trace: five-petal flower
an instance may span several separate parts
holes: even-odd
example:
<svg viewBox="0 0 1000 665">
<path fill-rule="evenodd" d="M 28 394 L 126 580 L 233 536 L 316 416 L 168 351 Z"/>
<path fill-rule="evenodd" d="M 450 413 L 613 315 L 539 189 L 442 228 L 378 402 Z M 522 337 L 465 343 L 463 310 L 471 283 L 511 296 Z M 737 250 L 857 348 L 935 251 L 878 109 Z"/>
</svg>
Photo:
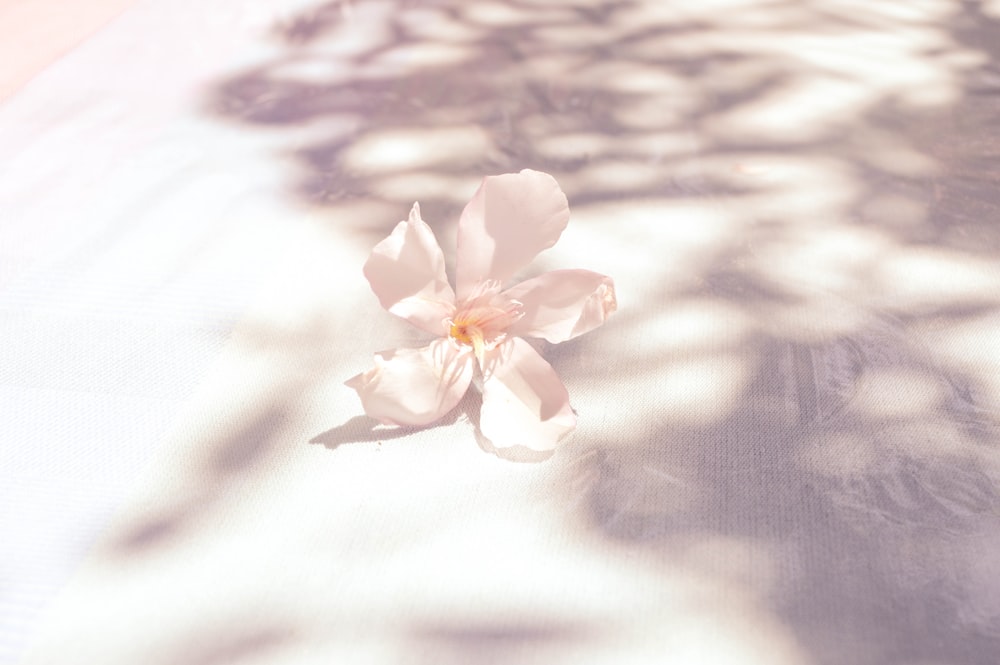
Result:
<svg viewBox="0 0 1000 665">
<path fill-rule="evenodd" d="M 526 169 L 519 173 L 486 177 L 459 220 L 455 290 L 448 283 L 443 255 L 431 229 L 421 218 L 418 204 L 414 204 L 407 221 L 400 222 L 389 237 L 376 245 L 363 270 L 383 308 L 436 337 L 427 347 L 376 353 L 375 367 L 345 382 L 357 391 L 367 414 L 388 425 L 421 426 L 439 419 L 456 406 L 477 374 L 481 377 L 483 398 L 479 431 L 497 448 L 521 446 L 540 451 L 551 450 L 560 438 L 575 428 L 576 416 L 569 404 L 568 393 L 552 367 L 522 337 L 539 337 L 553 343 L 569 340 L 601 325 L 616 307 L 613 281 L 607 276 L 584 270 L 556 270 L 503 289 L 503 284 L 541 252 L 555 244 L 569 220 L 567 199 L 551 175 Z"/>
</svg>

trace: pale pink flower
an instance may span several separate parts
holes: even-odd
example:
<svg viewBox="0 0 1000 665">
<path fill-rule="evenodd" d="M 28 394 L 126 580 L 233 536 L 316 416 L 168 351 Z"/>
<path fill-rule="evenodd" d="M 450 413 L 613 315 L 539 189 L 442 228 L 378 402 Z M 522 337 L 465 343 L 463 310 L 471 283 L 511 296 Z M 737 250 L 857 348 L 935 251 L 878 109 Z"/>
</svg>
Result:
<svg viewBox="0 0 1000 665">
<path fill-rule="evenodd" d="M 542 251 L 555 244 L 570 219 L 567 199 L 551 175 L 525 169 L 519 173 L 486 177 L 459 219 L 455 291 L 448 283 L 442 251 L 415 203 L 408 220 L 399 223 L 389 237 L 377 244 L 363 270 L 383 308 L 438 338 L 422 349 L 399 349 L 375 354 L 375 367 L 345 382 L 357 391 L 367 414 L 387 425 L 422 426 L 441 418 L 458 404 L 476 374 L 481 378 L 482 396 L 480 431 L 497 449 L 521 445 L 534 450 L 549 450 L 577 424 L 566 389 L 553 369 L 522 336 L 541 338 L 553 343 L 569 340 L 601 325 L 617 306 L 612 278 L 585 270 L 556 270 L 502 289 L 504 283 Z"/>
</svg>

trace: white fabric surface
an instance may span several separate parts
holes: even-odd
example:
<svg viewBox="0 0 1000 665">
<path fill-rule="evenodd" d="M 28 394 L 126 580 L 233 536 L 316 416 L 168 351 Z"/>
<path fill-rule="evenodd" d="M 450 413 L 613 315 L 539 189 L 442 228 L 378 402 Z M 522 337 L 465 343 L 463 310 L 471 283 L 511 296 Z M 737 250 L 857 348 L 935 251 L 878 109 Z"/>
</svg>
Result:
<svg viewBox="0 0 1000 665">
<path fill-rule="evenodd" d="M 994 108 L 1000 71 L 995 3 L 797 2 L 388 1 L 145 0 L 0 105 L 0 402 L 4 423 L 0 463 L 0 663 L 539 663 L 994 664 L 1000 649 L 1000 335 L 1000 275 Z M 374 429 L 343 380 L 370 367 L 372 352 L 425 341 L 379 308 L 360 271 L 369 250 L 419 201 L 453 268 L 454 221 L 482 176 L 529 167 L 553 173 L 568 195 L 573 218 L 561 241 L 530 270 L 583 267 L 615 277 L 621 309 L 601 330 L 544 351 L 565 382 L 580 419 L 577 432 L 551 459 L 523 464 L 488 455 L 475 442 L 472 398 L 439 428 L 400 432 Z"/>
</svg>

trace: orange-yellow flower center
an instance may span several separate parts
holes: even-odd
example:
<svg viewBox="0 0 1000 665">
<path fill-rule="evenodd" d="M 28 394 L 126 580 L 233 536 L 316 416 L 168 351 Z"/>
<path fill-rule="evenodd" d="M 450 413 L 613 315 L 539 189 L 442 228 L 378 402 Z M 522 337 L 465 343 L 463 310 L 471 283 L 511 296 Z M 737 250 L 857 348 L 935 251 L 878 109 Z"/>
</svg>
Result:
<svg viewBox="0 0 1000 665">
<path fill-rule="evenodd" d="M 472 346 L 477 359 L 482 363 L 484 352 L 487 346 L 488 339 L 483 328 L 486 322 L 474 319 L 470 320 L 460 319 L 452 323 L 449 333 L 451 337 L 460 343 Z"/>
<path fill-rule="evenodd" d="M 473 341 L 472 332 L 469 325 L 467 324 L 454 323 L 450 328 L 449 336 L 464 344 L 471 344 Z"/>
<path fill-rule="evenodd" d="M 477 357 L 482 363 L 485 351 L 491 349 L 505 339 L 508 327 L 522 316 L 520 303 L 506 299 L 499 295 L 499 283 L 484 283 L 467 299 L 458 305 L 454 318 L 448 322 L 448 335 L 458 343 L 472 347 Z"/>
</svg>

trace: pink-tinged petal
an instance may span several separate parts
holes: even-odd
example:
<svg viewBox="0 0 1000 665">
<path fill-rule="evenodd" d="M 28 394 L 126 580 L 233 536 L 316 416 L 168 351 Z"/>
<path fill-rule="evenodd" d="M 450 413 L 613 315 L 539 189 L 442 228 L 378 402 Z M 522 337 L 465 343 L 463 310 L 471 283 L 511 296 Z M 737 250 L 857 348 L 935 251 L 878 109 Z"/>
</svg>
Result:
<svg viewBox="0 0 1000 665">
<path fill-rule="evenodd" d="M 525 266 L 540 252 L 555 244 L 569 220 L 569 209 L 566 197 L 553 177 L 545 173 L 524 169 L 521 173 L 486 177 L 472 199 L 465 208 L 459 221 L 457 257 L 457 293 L 460 299 L 465 299 L 478 283 L 489 280 L 506 281 L 517 271 Z"/>
<path fill-rule="evenodd" d="M 521 302 L 523 316 L 510 327 L 509 331 L 512 335 L 543 338 L 552 343 L 559 343 L 576 337 L 600 326 L 617 307 L 613 280 L 607 276 L 584 270 L 559 270 L 546 273 L 518 284 L 503 293 L 505 297 Z"/>
<path fill-rule="evenodd" d="M 375 368 L 349 379 L 345 384 L 357 391 L 366 414 L 388 425 L 417 426 L 429 424 L 440 418 L 456 406 L 466 392 L 473 376 L 474 358 L 470 350 L 462 348 L 442 337 L 423 349 L 401 349 L 375 354 Z"/>
<path fill-rule="evenodd" d="M 497 448 L 520 446 L 541 451 L 553 449 L 561 438 L 575 428 L 576 417 L 570 406 L 567 391 L 552 367 L 524 340 L 514 337 L 488 352 L 484 370 L 483 401 L 480 420 L 480 431 Z"/>
<path fill-rule="evenodd" d="M 391 313 L 426 331 L 439 335 L 446 334 L 447 328 L 443 322 L 452 316 L 454 309 L 454 293 L 447 280 L 443 255 L 431 229 L 420 217 L 419 205 L 414 203 L 408 221 L 400 222 L 388 237 L 376 245 L 364 267 L 364 273 L 382 306 Z"/>
</svg>

